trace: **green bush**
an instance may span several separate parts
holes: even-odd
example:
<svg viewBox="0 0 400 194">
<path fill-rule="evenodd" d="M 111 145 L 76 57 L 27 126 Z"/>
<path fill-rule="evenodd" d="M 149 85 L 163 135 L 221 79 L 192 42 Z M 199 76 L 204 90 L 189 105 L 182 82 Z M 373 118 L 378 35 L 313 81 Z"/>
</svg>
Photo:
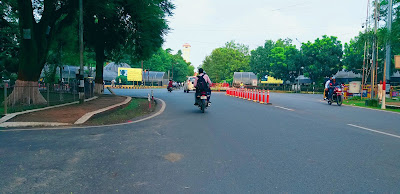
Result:
<svg viewBox="0 0 400 194">
<path fill-rule="evenodd" d="M 376 107 L 378 107 L 379 104 L 378 99 L 369 99 L 365 101 L 365 106 Z"/>
<path fill-rule="evenodd" d="M 347 100 L 361 100 L 361 97 L 359 96 L 354 96 L 352 97 L 351 97 Z"/>
<path fill-rule="evenodd" d="M 115 80 L 118 85 L 119 83 L 120 85 L 119 80 L 120 78 L 122 83 L 120 83 L 124 85 L 126 85 L 128 83 L 127 78 L 127 76 L 119 75 L 121 76 L 116 77 L 116 78 Z"/>
</svg>

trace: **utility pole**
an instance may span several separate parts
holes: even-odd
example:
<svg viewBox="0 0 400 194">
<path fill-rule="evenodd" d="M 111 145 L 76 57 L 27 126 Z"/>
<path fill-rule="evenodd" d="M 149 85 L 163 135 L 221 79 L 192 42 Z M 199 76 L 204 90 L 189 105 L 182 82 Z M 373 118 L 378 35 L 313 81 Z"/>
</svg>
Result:
<svg viewBox="0 0 400 194">
<path fill-rule="evenodd" d="M 80 63 L 79 80 L 80 78 L 79 87 L 79 102 L 82 103 L 84 102 L 84 76 L 83 57 L 83 5 L 82 0 L 79 0 L 79 35 L 80 53 Z"/>
<path fill-rule="evenodd" d="M 383 83 L 382 90 L 383 88 L 382 102 L 381 109 L 386 109 L 386 81 L 390 82 L 390 74 L 391 56 L 391 43 L 390 38 L 387 39 L 386 48 L 386 58 L 384 68 L 383 79 Z M 391 33 L 392 17 L 392 13 L 393 5 L 392 0 L 389 0 L 388 9 L 387 25 L 389 36 Z"/>
<path fill-rule="evenodd" d="M 384 73 L 386 77 L 387 78 L 383 80 L 384 82 L 389 81 L 390 81 L 390 75 L 391 57 L 391 42 L 389 38 L 388 39 L 386 45 L 386 70 Z M 392 18 L 392 13 L 393 5 L 392 0 L 389 0 L 388 11 L 387 23 L 387 27 L 389 35 L 391 34 Z"/>
<path fill-rule="evenodd" d="M 374 28 L 373 45 L 373 51 L 372 56 L 373 60 L 371 66 L 371 94 L 370 96 L 371 100 L 374 96 L 375 82 L 375 66 L 377 63 L 377 38 L 376 34 L 377 34 L 378 9 L 378 3 L 379 2 L 375 1 L 374 19 Z"/>
<path fill-rule="evenodd" d="M 362 93 L 363 95 L 364 85 L 365 83 L 367 78 L 364 78 L 366 73 L 366 69 L 364 69 L 368 66 L 368 62 L 366 62 L 370 59 L 367 56 L 367 47 L 368 47 L 367 43 L 368 39 L 366 37 L 364 47 L 364 55 L 362 71 L 363 71 L 362 75 L 361 92 L 361 100 L 363 97 Z M 367 9 L 367 14 L 365 26 L 365 36 L 367 36 L 369 25 L 369 9 L 370 1 L 368 0 Z M 368 50 L 368 54 L 369 56 L 369 52 Z"/>
</svg>

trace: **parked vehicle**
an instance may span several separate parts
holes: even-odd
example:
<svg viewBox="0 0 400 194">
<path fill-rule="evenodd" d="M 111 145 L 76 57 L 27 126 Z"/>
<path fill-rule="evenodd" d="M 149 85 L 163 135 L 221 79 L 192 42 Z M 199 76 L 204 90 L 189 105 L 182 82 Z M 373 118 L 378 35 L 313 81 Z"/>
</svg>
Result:
<svg viewBox="0 0 400 194">
<path fill-rule="evenodd" d="M 195 79 L 194 77 L 188 77 L 188 78 L 184 85 L 184 92 L 190 93 L 188 92 L 190 91 L 194 91 L 197 89 L 194 87 L 194 83 Z"/>
<path fill-rule="evenodd" d="M 343 101 L 343 92 L 342 87 L 343 89 L 342 85 L 338 85 L 337 87 L 336 85 L 332 94 L 332 99 L 328 100 L 328 104 L 330 105 L 334 102 L 336 102 L 338 106 L 341 106 Z"/>
</svg>

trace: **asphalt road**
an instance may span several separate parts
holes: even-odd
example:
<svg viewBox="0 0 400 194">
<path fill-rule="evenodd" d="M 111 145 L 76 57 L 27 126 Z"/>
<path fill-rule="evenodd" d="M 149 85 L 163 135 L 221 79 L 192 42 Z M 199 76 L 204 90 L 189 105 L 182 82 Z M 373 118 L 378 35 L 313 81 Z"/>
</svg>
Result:
<svg viewBox="0 0 400 194">
<path fill-rule="evenodd" d="M 164 100 L 167 105 L 165 111 L 155 118 L 138 123 L 116 126 L 76 129 L 5 132 L 0 133 L 0 193 L 114 193 L 225 193 L 331 193 L 335 192 L 358 193 L 374 192 L 385 193 L 400 193 L 400 114 L 343 106 L 329 105 L 321 100 L 321 95 L 291 94 L 270 93 L 272 105 L 263 105 L 227 96 L 222 93 L 213 93 L 211 100 L 213 105 L 203 114 L 193 105 L 194 101 L 193 93 L 187 94 L 181 90 L 167 93 L 166 89 L 154 90 L 155 96 Z M 150 90 L 115 90 L 116 94 L 135 96 L 145 96 Z"/>
</svg>

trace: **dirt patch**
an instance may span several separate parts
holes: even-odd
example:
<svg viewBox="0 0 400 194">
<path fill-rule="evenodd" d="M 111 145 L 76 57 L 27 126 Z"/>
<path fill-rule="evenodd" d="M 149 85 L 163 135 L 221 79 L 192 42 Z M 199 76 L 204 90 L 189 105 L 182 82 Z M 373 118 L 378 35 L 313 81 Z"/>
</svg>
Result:
<svg viewBox="0 0 400 194">
<path fill-rule="evenodd" d="M 386 102 L 387 105 L 391 105 L 400 106 L 400 102 Z"/>
<path fill-rule="evenodd" d="M 11 122 L 52 122 L 69 123 L 73 124 L 77 120 L 87 113 L 113 105 L 123 102 L 127 98 L 122 96 L 107 95 L 103 95 L 98 98 L 82 104 L 77 104 L 60 107 L 46 110 L 40 111 L 19 115 L 8 121 Z"/>
<path fill-rule="evenodd" d="M 176 162 L 182 159 L 183 157 L 183 155 L 178 153 L 170 153 L 166 155 L 165 154 L 164 159 L 165 159 L 171 162 Z"/>
</svg>

